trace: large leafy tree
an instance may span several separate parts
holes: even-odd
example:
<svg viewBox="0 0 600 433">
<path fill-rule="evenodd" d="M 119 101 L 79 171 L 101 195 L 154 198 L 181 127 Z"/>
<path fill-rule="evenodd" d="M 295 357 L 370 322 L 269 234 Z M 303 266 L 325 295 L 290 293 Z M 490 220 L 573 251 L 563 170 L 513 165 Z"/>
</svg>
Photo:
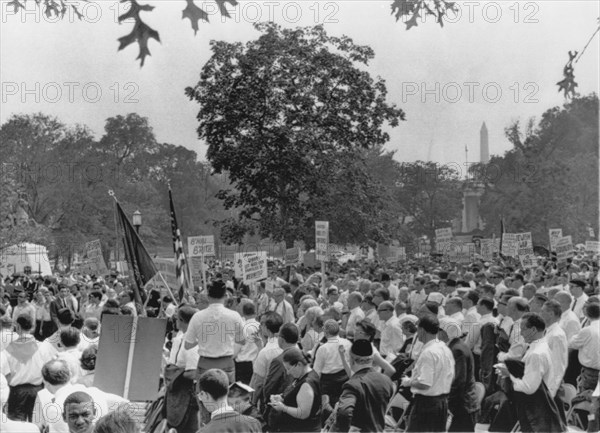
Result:
<svg viewBox="0 0 600 433">
<path fill-rule="evenodd" d="M 383 128 L 387 123 L 394 128 L 404 116 L 403 111 L 386 102 L 386 88 L 383 79 L 374 80 L 363 68 L 375 56 L 371 47 L 354 45 L 350 37 L 329 37 L 321 26 L 286 30 L 273 23 L 254 25 L 262 34 L 259 38 L 246 44 L 211 41 L 213 55 L 202 69 L 200 80 L 195 87 L 186 89 L 188 96 L 200 104 L 198 134 L 208 145 L 207 157 L 217 174 L 226 171 L 234 188 L 219 192 L 226 208 L 240 208 L 237 230 L 230 231 L 239 234 L 255 224 L 260 234 L 290 243 L 306 235 L 306 227 L 315 220 L 327 216 L 327 207 L 334 205 L 343 209 L 352 194 L 368 192 L 369 180 L 360 164 L 361 150 L 384 144 L 390 138 Z M 342 181 L 350 196 L 332 195 L 331 188 Z"/>
<path fill-rule="evenodd" d="M 396 198 L 400 207 L 400 215 L 404 224 L 417 236 L 424 235 L 428 236 L 432 245 L 434 240 L 436 228 L 445 227 L 452 225 L 452 220 L 458 217 L 462 207 L 461 196 L 461 181 L 457 172 L 452 167 L 431 162 L 418 161 L 413 163 L 404 163 L 399 166 L 396 179 Z"/>
<path fill-rule="evenodd" d="M 572 235 L 575 240 L 581 242 L 588 238 L 588 228 L 590 224 L 598 234 L 598 159 L 598 96 L 593 94 L 573 99 L 562 107 L 555 107 L 546 111 L 537 125 L 532 120 L 523 128 L 516 122 L 506 129 L 506 134 L 514 147 L 503 156 L 492 158 L 488 165 L 478 168 L 479 178 L 486 183 L 486 190 L 482 200 L 482 217 L 491 231 L 499 226 L 499 217 L 503 216 L 507 230 L 511 232 L 532 231 L 535 243 L 548 245 L 548 228 L 562 228 L 565 235 Z"/>
</svg>

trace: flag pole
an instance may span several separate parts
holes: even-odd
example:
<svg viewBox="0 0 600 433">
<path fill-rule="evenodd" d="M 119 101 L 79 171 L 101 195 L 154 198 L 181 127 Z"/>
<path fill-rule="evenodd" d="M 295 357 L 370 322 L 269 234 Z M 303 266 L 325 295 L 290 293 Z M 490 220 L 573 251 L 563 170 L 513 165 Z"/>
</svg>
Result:
<svg viewBox="0 0 600 433">
<path fill-rule="evenodd" d="M 170 287 L 169 286 L 163 276 L 161 272 L 159 271 L 158 273 L 170 296 L 173 300 L 173 301 L 177 303 L 178 307 L 180 305 L 182 305 L 176 301 L 176 299 L 171 291 Z"/>
</svg>

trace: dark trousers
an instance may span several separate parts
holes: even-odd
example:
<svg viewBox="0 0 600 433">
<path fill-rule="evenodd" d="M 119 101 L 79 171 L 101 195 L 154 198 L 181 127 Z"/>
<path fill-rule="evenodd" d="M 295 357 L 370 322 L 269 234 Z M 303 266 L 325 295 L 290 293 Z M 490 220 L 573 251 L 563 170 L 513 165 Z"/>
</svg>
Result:
<svg viewBox="0 0 600 433">
<path fill-rule="evenodd" d="M 481 368 L 481 364 L 480 355 L 478 354 L 473 353 L 474 364 L 474 372 L 475 380 L 477 381 L 481 381 L 481 374 L 480 370 Z"/>
<path fill-rule="evenodd" d="M 245 361 L 243 362 L 235 362 L 235 380 L 243 383 L 249 385 L 253 374 L 253 361 Z"/>
<path fill-rule="evenodd" d="M 24 421 L 31 422 L 35 403 L 38 391 L 43 390 L 43 385 L 20 384 L 22 385 L 11 386 L 7 404 L 7 415 L 9 419 L 16 421 Z"/>
<path fill-rule="evenodd" d="M 476 422 L 477 412 L 470 413 L 462 406 L 460 406 L 451 410 L 452 416 L 452 420 L 448 432 L 474 432 Z"/>
<path fill-rule="evenodd" d="M 56 330 L 55 324 L 51 321 L 36 321 L 36 325 L 35 329 L 34 336 L 38 341 L 42 341 L 51 336 Z"/>
<path fill-rule="evenodd" d="M 409 409 L 406 432 L 445 432 L 446 428 L 448 412 L 448 395 L 434 396 L 424 396 L 416 393 Z"/>
<path fill-rule="evenodd" d="M 327 374 L 322 374 L 320 380 L 321 389 L 322 395 L 328 395 L 329 397 L 330 404 L 333 408 L 338 401 L 341 394 L 343 384 L 347 382 L 349 378 L 345 370 L 340 371 L 335 373 Z"/>
</svg>

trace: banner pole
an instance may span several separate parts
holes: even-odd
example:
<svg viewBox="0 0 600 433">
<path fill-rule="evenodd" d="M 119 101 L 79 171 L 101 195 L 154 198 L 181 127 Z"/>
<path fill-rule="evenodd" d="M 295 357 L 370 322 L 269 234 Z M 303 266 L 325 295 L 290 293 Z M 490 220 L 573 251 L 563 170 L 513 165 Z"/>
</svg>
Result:
<svg viewBox="0 0 600 433">
<path fill-rule="evenodd" d="M 124 386 L 123 397 L 129 401 L 129 393 L 133 363 L 133 358 L 135 349 L 137 329 L 137 323 L 138 319 L 136 315 L 133 319 L 132 326 L 131 337 L 128 355 L 127 367 Z"/>
<path fill-rule="evenodd" d="M 204 291 L 208 290 L 207 289 L 206 276 L 205 256 L 205 255 L 203 253 L 201 256 L 201 265 L 203 286 Z"/>
<path fill-rule="evenodd" d="M 161 272 L 159 270 L 158 275 L 159 275 L 167 290 L 171 298 L 176 302 L 176 299 L 171 291 L 170 287 L 169 286 L 163 276 Z M 179 303 L 178 306 L 180 305 Z"/>
</svg>

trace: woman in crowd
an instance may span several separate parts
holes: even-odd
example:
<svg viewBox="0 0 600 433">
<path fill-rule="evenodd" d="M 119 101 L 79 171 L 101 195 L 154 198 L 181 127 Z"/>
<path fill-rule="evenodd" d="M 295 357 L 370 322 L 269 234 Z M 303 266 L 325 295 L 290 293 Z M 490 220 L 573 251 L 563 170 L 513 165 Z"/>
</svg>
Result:
<svg viewBox="0 0 600 433">
<path fill-rule="evenodd" d="M 284 366 L 287 372 L 294 380 L 290 386 L 282 395 L 272 396 L 270 405 L 279 413 L 277 430 L 287 432 L 321 432 L 321 405 L 322 401 L 319 376 L 310 366 L 306 355 L 296 347 L 285 352 L 283 356 Z"/>
</svg>

